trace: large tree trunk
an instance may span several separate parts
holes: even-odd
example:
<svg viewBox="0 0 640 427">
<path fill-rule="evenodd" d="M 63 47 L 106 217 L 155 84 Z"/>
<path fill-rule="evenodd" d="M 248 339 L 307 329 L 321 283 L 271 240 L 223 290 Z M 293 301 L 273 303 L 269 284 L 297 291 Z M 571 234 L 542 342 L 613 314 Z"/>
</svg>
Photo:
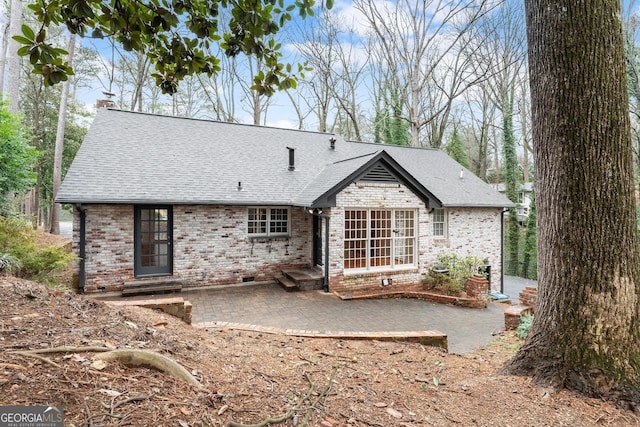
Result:
<svg viewBox="0 0 640 427">
<path fill-rule="evenodd" d="M 539 300 L 533 326 L 525 344 L 506 368 L 507 372 L 530 375 L 540 384 L 571 388 L 592 395 L 623 395 L 637 403 L 640 386 L 640 262 L 634 205 L 632 155 L 624 54 L 619 0 L 526 0 L 529 45 L 537 210 L 538 216 Z"/>
<path fill-rule="evenodd" d="M 22 24 L 22 0 L 11 0 L 10 28 L 8 44 L 7 59 L 7 72 L 6 93 L 9 99 L 9 111 L 16 114 L 20 113 L 19 102 L 19 91 L 20 69 L 21 63 L 17 51 L 21 45 L 11 37 L 22 34 L 21 28 Z"/>
</svg>

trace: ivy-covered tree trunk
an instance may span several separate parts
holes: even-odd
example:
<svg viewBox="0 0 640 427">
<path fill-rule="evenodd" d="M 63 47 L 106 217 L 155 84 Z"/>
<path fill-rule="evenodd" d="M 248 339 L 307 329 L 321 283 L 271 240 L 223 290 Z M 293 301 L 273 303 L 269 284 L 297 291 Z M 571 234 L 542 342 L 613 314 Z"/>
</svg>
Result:
<svg viewBox="0 0 640 427">
<path fill-rule="evenodd" d="M 518 167 L 517 158 L 513 128 L 513 96 L 504 93 L 502 105 L 503 123 L 503 165 L 506 195 L 510 200 L 516 204 L 518 203 Z M 519 245 L 520 229 L 517 217 L 516 208 L 510 208 L 507 218 L 506 239 L 508 257 L 506 269 L 507 274 L 517 275 L 519 268 Z"/>
<path fill-rule="evenodd" d="M 524 243 L 522 274 L 523 277 L 537 279 L 537 274 L 535 274 L 537 266 L 537 217 L 535 196 L 535 192 L 532 192 L 531 196 L 529 212 L 527 219 L 527 224 Z M 534 263 L 533 268 L 532 267 L 532 262 Z"/>
<path fill-rule="evenodd" d="M 632 156 L 624 50 L 621 25 L 619 0 L 526 0 L 529 47 L 538 225 L 539 292 L 535 320 L 526 342 L 506 368 L 507 372 L 532 375 L 538 383 L 575 389 L 588 394 L 614 396 L 619 400 L 638 402 L 640 385 L 640 261 L 634 204 Z"/>
<path fill-rule="evenodd" d="M 452 158 L 465 168 L 469 168 L 469 162 L 465 148 L 464 144 L 460 136 L 456 126 L 455 125 L 450 140 L 444 148 L 444 151 Z"/>
</svg>

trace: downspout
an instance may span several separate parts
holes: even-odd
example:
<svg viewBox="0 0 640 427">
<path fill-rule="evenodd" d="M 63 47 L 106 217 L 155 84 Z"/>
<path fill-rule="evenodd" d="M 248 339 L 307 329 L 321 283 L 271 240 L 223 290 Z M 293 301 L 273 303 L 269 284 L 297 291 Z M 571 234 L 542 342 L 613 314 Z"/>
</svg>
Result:
<svg viewBox="0 0 640 427">
<path fill-rule="evenodd" d="M 323 291 L 328 294 L 329 291 L 329 219 L 331 219 L 327 216 L 325 216 L 325 247 L 324 268 Z"/>
<path fill-rule="evenodd" d="M 501 227 L 500 231 L 501 245 L 501 271 L 500 292 L 502 294 L 504 294 L 504 238 L 504 214 L 510 211 L 508 209 L 504 209 L 501 213 Z"/>
<path fill-rule="evenodd" d="M 80 294 L 84 294 L 86 281 L 85 258 L 86 234 L 86 208 L 83 207 L 81 203 L 77 203 L 76 208 L 80 215 L 80 225 L 79 248 L 79 283 L 78 290 Z"/>
</svg>

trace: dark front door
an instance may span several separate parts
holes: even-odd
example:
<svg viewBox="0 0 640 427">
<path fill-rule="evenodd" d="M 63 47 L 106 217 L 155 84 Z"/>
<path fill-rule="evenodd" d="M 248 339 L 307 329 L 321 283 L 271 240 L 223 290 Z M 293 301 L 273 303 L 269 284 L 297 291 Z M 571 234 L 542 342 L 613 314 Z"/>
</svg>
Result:
<svg viewBox="0 0 640 427">
<path fill-rule="evenodd" d="M 313 215 L 313 261 L 316 266 L 323 265 L 322 256 L 322 218 L 317 215 Z"/>
<path fill-rule="evenodd" d="M 135 277 L 151 276 L 172 275 L 172 211 L 171 207 L 165 206 L 137 206 L 135 209 L 135 221 L 134 225 L 135 241 Z"/>
</svg>

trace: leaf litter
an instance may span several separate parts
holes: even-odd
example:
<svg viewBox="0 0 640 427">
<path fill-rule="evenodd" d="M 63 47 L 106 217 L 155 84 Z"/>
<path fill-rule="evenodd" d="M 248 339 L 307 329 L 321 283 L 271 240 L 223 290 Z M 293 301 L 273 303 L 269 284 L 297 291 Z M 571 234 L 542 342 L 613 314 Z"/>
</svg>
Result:
<svg viewBox="0 0 640 427">
<path fill-rule="evenodd" d="M 501 365 L 513 355 L 521 342 L 512 332 L 499 335 L 489 346 L 461 356 L 415 343 L 305 338 L 221 328 L 196 329 L 164 313 L 138 307 L 113 307 L 90 297 L 49 289 L 36 283 L 8 276 L 0 278 L 0 298 L 4 304 L 0 320 L 0 405 L 63 405 L 66 426 L 226 426 L 260 425 L 307 426 L 485 426 L 617 426 L 640 425 L 640 421 L 634 414 L 597 399 L 586 398 L 567 391 L 541 393 L 528 378 L 496 375 Z M 159 353 L 181 365 L 203 385 L 202 389 L 164 372 L 145 367 L 95 359 L 97 352 L 115 349 L 146 350 Z"/>
</svg>

